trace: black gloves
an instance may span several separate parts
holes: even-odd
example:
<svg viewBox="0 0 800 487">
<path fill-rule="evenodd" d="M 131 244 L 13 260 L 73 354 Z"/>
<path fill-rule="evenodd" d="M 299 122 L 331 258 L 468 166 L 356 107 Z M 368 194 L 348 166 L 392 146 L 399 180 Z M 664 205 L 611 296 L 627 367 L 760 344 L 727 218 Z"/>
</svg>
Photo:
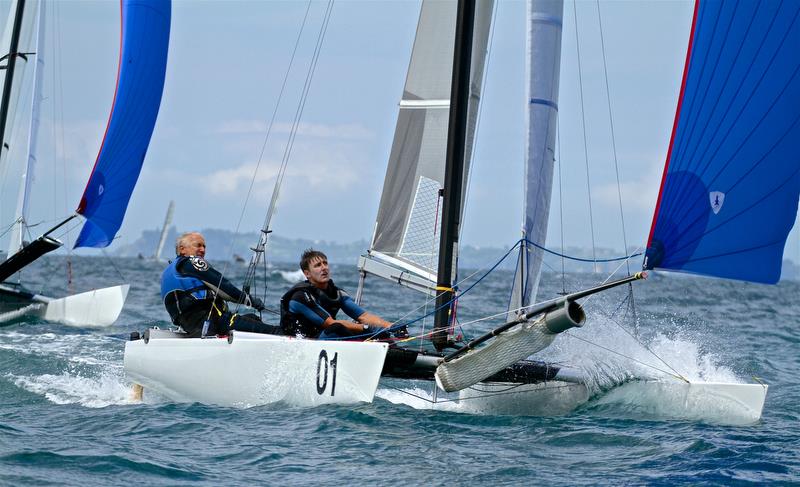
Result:
<svg viewBox="0 0 800 487">
<path fill-rule="evenodd" d="M 395 338 L 402 339 L 409 338 L 409 333 L 406 325 L 403 326 L 398 328 L 392 331 Z"/>
<path fill-rule="evenodd" d="M 263 304 L 262 300 L 257 297 L 248 295 L 247 302 L 246 300 L 245 304 L 250 306 L 258 311 L 261 311 L 265 309 L 264 302 Z"/>
</svg>

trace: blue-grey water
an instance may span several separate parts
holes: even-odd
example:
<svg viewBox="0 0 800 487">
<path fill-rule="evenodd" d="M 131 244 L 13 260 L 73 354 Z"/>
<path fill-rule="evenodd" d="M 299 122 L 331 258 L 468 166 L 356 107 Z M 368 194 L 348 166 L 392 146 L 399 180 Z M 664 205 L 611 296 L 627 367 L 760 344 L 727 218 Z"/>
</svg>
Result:
<svg viewBox="0 0 800 487">
<path fill-rule="evenodd" d="M 455 406 L 430 408 L 431 386 L 421 382 L 405 393 L 402 384 L 387 382 L 372 404 L 302 408 L 280 405 L 242 409 L 175 403 L 145 391 L 144 403 L 133 402 L 122 366 L 124 344 L 130 331 L 169 325 L 158 295 L 161 264 L 133 259 L 75 258 L 72 265 L 72 293 L 130 281 L 132 288 L 119 321 L 106 330 L 89 330 L 30 319 L 0 323 L 0 485 L 331 485 L 343 482 L 358 485 L 419 484 L 548 485 L 800 484 L 800 385 L 799 283 L 789 282 L 768 286 L 695 278 L 656 275 L 634 286 L 636 324 L 625 300 L 626 288 L 588 301 L 586 326 L 559 338 L 544 358 L 571 363 L 596 377 L 590 400 L 566 415 L 540 417 L 467 414 Z M 723 417 L 685 417 L 662 401 L 617 386 L 632 379 L 671 372 L 669 366 L 690 379 L 747 382 L 756 377 L 770 385 L 762 418 L 754 424 L 735 425 Z M 462 300 L 459 313 L 462 324 L 502 311 L 508 301 L 508 272 L 490 274 Z M 366 307 L 393 320 L 412 310 L 406 320 L 424 313 L 422 297 L 373 278 L 367 282 Z M 53 256 L 25 273 L 25 283 L 34 291 L 60 296 L 67 292 L 65 259 Z M 588 274 L 544 274 L 542 296 L 601 282 L 605 276 Z M 277 295 L 290 284 L 292 265 L 269 269 L 268 304 L 277 305 Z M 355 293 L 357 274 L 352 267 L 341 265 L 332 268 L 337 284 Z M 241 283 L 244 267 L 230 263 L 226 274 Z M 473 336 L 488 323 L 466 324 L 463 334 Z"/>
</svg>

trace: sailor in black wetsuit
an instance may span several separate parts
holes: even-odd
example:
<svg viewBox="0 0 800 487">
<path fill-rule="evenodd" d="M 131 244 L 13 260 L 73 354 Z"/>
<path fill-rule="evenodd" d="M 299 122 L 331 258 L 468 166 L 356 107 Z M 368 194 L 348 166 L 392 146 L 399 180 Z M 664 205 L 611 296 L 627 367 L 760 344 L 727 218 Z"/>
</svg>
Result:
<svg viewBox="0 0 800 487">
<path fill-rule="evenodd" d="M 281 327 L 284 333 L 289 335 L 323 339 L 357 337 L 364 339 L 379 333 L 381 329 L 391 327 L 390 323 L 360 307 L 347 293 L 337 287 L 331 280 L 327 258 L 322 252 L 309 249 L 302 254 L 300 266 L 307 280 L 292 287 L 281 299 Z M 340 310 L 356 321 L 337 320 L 336 315 Z"/>
<path fill-rule="evenodd" d="M 204 260 L 205 250 L 205 241 L 201 233 L 192 232 L 181 235 L 176 244 L 176 257 L 162 273 L 161 284 L 161 297 L 174 324 L 181 327 L 191 337 L 201 337 L 206 320 L 209 325 L 205 331 L 206 335 L 225 335 L 230 329 L 251 332 L 280 334 L 280 327 L 264 324 L 255 314 L 238 315 L 230 312 L 225 301 L 240 303 L 260 311 L 264 309 L 262 301 L 239 290 Z"/>
</svg>

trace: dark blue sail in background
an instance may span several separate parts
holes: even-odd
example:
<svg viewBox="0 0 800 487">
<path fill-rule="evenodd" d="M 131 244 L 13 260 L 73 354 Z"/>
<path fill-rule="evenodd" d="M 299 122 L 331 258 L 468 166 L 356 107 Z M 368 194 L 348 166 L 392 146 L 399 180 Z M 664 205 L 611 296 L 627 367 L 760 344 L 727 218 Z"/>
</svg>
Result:
<svg viewBox="0 0 800 487">
<path fill-rule="evenodd" d="M 87 219 L 74 247 L 104 247 L 109 245 L 119 229 L 134 187 L 139 176 L 157 117 L 164 85 L 170 29 L 171 5 L 169 0 L 122 0 L 122 40 L 117 85 L 112 109 L 105 135 L 93 170 L 77 211 Z"/>
<path fill-rule="evenodd" d="M 774 283 L 780 279 L 783 250 L 797 213 L 800 181 L 800 1 L 697 1 L 683 81 L 667 160 L 644 263 L 646 269 L 665 269 L 755 282 Z"/>
</svg>

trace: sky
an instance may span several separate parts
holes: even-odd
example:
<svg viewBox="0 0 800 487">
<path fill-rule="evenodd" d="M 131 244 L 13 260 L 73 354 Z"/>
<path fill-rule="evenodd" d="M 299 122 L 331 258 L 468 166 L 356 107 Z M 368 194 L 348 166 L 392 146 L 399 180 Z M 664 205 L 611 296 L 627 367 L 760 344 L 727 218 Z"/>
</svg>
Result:
<svg viewBox="0 0 800 487">
<path fill-rule="evenodd" d="M 326 4 L 315 0 L 273 128 L 259 165 L 268 120 L 272 115 L 307 4 L 301 1 L 174 1 L 169 56 L 162 105 L 144 166 L 118 238 L 120 245 L 135 241 L 143 230 L 160 228 L 170 199 L 176 202 L 174 221 L 179 230 L 219 228 L 252 233 L 262 224 Z M 547 245 L 597 246 L 620 249 L 645 245 L 673 121 L 692 13 L 691 1 L 565 1 L 559 105 L 559 154 Z M 421 2 L 417 1 L 336 1 L 289 162 L 273 230 L 281 236 L 347 242 L 371 238 Z M 95 159 L 112 103 L 119 50 L 119 1 L 61 0 L 48 11 L 47 50 L 39 160 L 30 219 L 49 223 L 75 209 Z M 525 1 L 499 0 L 497 6 L 462 238 L 464 244 L 499 247 L 513 244 L 520 235 L 525 108 Z M 3 168 L 0 222 L 7 224 L 17 188 L 13 168 Z M 795 229 L 785 256 L 798 260 L 800 249 Z M 0 0 L 0 29 L 5 23 L 10 1 Z M 609 99 L 604 76 L 603 59 L 607 69 Z"/>
</svg>

